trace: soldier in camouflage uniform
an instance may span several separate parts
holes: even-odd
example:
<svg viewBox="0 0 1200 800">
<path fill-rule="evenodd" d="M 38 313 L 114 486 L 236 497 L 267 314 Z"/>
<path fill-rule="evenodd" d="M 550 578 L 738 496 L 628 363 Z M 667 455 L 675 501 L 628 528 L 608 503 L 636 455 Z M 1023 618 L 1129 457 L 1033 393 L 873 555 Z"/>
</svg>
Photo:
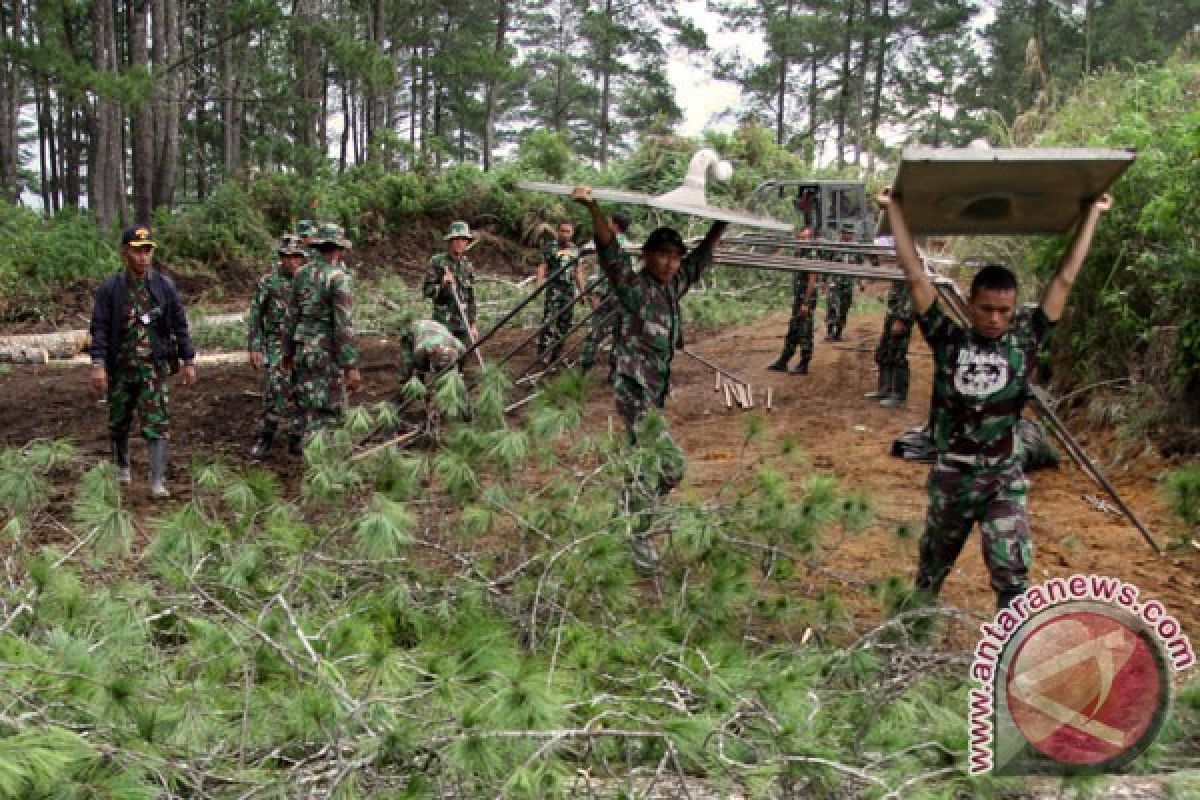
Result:
<svg viewBox="0 0 1200 800">
<path fill-rule="evenodd" d="M 422 286 L 423 294 L 433 302 L 433 318 L 451 331 L 465 345 L 470 346 L 478 336 L 476 325 L 477 310 L 474 284 L 475 274 L 466 253 L 473 236 L 466 221 L 454 221 L 444 239 L 447 243 L 447 252 L 436 254 L 430 259 Z"/>
<path fill-rule="evenodd" d="M 597 259 L 596 272 L 590 283 L 592 295 L 590 301 L 594 313 L 591 319 L 589 332 L 583 344 L 580 363 L 582 371 L 586 374 L 594 364 L 597 352 L 606 338 L 611 338 L 609 353 L 609 382 L 614 381 L 616 364 L 616 342 L 620 336 L 616 328 L 619 318 L 606 276 Z M 627 234 L 631 221 L 628 215 L 618 212 L 611 215 L 611 226 L 619 247 L 625 250 L 629 244 Z"/>
<path fill-rule="evenodd" d="M 818 297 L 818 273 L 809 271 L 799 271 L 794 274 L 793 295 L 793 306 L 783 350 L 778 360 L 767 367 L 771 370 L 783 372 L 788 370 L 788 363 L 799 346 L 801 355 L 800 360 L 794 369 L 794 374 L 807 375 L 814 348 L 813 326 Z M 807 241 L 813 239 L 813 230 L 806 226 L 798 233 L 798 238 Z M 797 251 L 798 258 L 813 258 L 812 249 L 801 249 Z"/>
<path fill-rule="evenodd" d="M 1020 440 L 1014 433 L 1028 394 L 1037 354 L 1045 344 L 1063 310 L 1066 299 L 1087 254 L 1100 214 L 1112 207 L 1108 195 L 1086 203 L 1081 222 L 1043 296 L 1038 309 L 1014 322 L 1017 294 L 1016 276 L 1004 267 L 990 265 L 977 272 L 968 299 L 969 330 L 958 325 L 938 306 L 936 289 L 925 274 L 899 201 L 886 191 L 878 195 L 894 233 L 898 258 L 909 284 L 917 321 L 934 354 L 934 382 L 930 426 L 937 457 L 928 481 L 929 502 L 924 533 L 920 542 L 916 587 L 935 598 L 976 521 L 981 527 L 983 553 L 999 608 L 1007 607 L 1026 587 L 1033 553 L 1026 504 L 1028 485 L 1021 466 Z"/>
<path fill-rule="evenodd" d="M 135 410 L 141 419 L 141 433 L 148 446 L 151 497 L 160 498 L 170 496 L 165 484 L 169 414 L 167 376 L 175 371 L 182 359 L 182 380 L 185 386 L 195 381 L 194 352 L 182 301 L 171 278 L 151 268 L 155 244 L 148 226 L 136 226 L 125 231 L 121 238 L 121 256 L 127 269 L 106 279 L 97 289 L 90 326 L 91 384 L 96 391 L 106 393 L 109 431 L 119 482 L 129 483 L 128 439 Z"/>
<path fill-rule="evenodd" d="M 401 336 L 397 379 L 402 386 L 415 376 L 425 383 L 434 375 L 454 365 L 466 350 L 461 341 L 442 324 L 433 320 L 415 320 Z"/>
<path fill-rule="evenodd" d="M 292 281 L 307 256 L 298 236 L 285 233 L 277 250 L 280 261 L 272 270 L 260 278 L 250 304 L 247 325 L 247 344 L 251 366 L 255 369 L 265 368 L 265 382 L 263 398 L 263 413 L 257 440 L 250 450 L 250 458 L 260 460 L 266 456 L 274 440 L 280 422 L 284 420 L 292 403 L 292 377 L 283 367 L 283 340 L 288 304 L 292 297 Z"/>
<path fill-rule="evenodd" d="M 355 392 L 362 382 L 357 363 L 352 316 L 353 302 L 349 275 L 339 266 L 343 252 L 352 246 L 339 225 L 322 223 L 313 239 L 314 258 L 300 268 L 292 282 L 292 294 L 285 318 L 283 340 L 284 369 L 292 374 L 296 410 L 289 442 L 289 450 L 296 455 L 300 452 L 303 435 L 337 420 L 342 415 L 346 391 Z"/>
<path fill-rule="evenodd" d="M 907 398 L 910 371 L 907 356 L 913 323 L 912 303 L 907 283 L 903 281 L 895 281 L 890 288 L 887 298 L 887 309 L 880 340 L 874 355 L 879 370 L 877 390 L 864 395 L 865 399 L 879 400 L 882 407 L 892 408 L 904 406 Z"/>
<path fill-rule="evenodd" d="M 634 273 L 630 258 L 622 251 L 611 225 L 591 195 L 590 189 L 579 185 L 571 196 L 587 208 L 593 221 L 599 262 L 616 301 L 619 321 L 614 389 L 617 410 L 625 424 L 631 443 L 636 443 L 642 419 L 653 409 L 663 409 L 670 386 L 671 363 L 676 349 L 682 346 L 680 300 L 712 263 L 713 251 L 728 224 L 714 221 L 703 241 L 689 253 L 678 231 L 661 227 L 650 234 L 643 245 L 643 270 Z M 658 479 L 653 491 L 661 497 L 681 482 L 685 468 L 684 455 L 663 425 L 656 442 L 646 442 L 662 455 Z M 635 567 L 645 574 L 657 570 L 657 553 L 648 539 L 636 532 L 632 541 Z M 644 506 L 645 498 L 635 500 L 635 512 Z"/>
<path fill-rule="evenodd" d="M 564 339 L 570 329 L 573 316 L 576 291 L 582 292 L 584 279 L 579 250 L 573 243 L 574 225 L 570 220 L 562 220 L 556 226 L 556 241 L 544 249 L 537 273 L 538 287 L 550 281 L 545 291 L 543 319 L 537 345 L 537 355 L 539 360 L 546 364 L 554 363 L 561 353 Z"/>
<path fill-rule="evenodd" d="M 826 310 L 827 340 L 840 341 L 843 337 L 849 311 L 853 304 L 854 284 L 854 277 L 847 275 L 828 275 L 827 280 Z M 826 251 L 822 256 L 823 260 L 837 261 L 849 264 L 863 264 L 863 255 L 855 253 L 832 251 Z M 847 242 L 853 241 L 856 228 L 854 223 L 844 223 L 840 241 Z"/>
</svg>

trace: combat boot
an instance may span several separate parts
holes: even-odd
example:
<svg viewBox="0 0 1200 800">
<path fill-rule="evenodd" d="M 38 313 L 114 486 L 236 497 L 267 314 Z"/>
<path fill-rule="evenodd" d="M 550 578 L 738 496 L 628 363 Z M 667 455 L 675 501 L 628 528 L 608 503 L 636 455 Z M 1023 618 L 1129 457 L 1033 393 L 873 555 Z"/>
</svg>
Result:
<svg viewBox="0 0 1200 800">
<path fill-rule="evenodd" d="M 785 343 L 785 346 L 779 358 L 773 363 L 768 366 L 767 369 L 779 372 L 786 372 L 788 368 L 788 363 L 795 351 L 795 347 L 789 343 Z"/>
<path fill-rule="evenodd" d="M 809 372 L 809 365 L 811 357 L 811 353 L 806 352 L 801 354 L 801 358 L 792 371 L 792 374 L 801 375 L 807 375 Z"/>
<path fill-rule="evenodd" d="M 294 456 L 298 456 L 303 455 L 303 434 L 294 433 L 290 433 L 288 437 L 288 453 Z"/>
<path fill-rule="evenodd" d="M 887 408 L 904 407 L 906 403 L 909 383 L 909 369 L 907 365 L 893 367 L 890 394 L 880 402 L 881 406 Z"/>
<path fill-rule="evenodd" d="M 118 481 L 123 484 L 127 484 L 131 483 L 131 472 L 128 457 L 128 437 L 115 438 L 115 437 L 111 439 L 113 461 L 116 467 Z"/>
<path fill-rule="evenodd" d="M 149 492 L 151 497 L 157 499 L 167 498 L 171 495 L 165 486 L 165 478 L 167 463 L 167 440 L 162 438 L 148 440 L 149 468 L 149 475 L 150 479 Z"/>
<path fill-rule="evenodd" d="M 259 461 L 265 457 L 271 448 L 276 431 L 276 424 L 272 422 L 263 423 L 263 425 L 258 438 L 250 450 L 249 455 L 252 460 Z"/>
<path fill-rule="evenodd" d="M 881 365 L 878 371 L 877 390 L 863 394 L 863 399 L 880 401 L 890 396 L 891 392 L 891 374 L 894 368 L 889 365 Z"/>
</svg>

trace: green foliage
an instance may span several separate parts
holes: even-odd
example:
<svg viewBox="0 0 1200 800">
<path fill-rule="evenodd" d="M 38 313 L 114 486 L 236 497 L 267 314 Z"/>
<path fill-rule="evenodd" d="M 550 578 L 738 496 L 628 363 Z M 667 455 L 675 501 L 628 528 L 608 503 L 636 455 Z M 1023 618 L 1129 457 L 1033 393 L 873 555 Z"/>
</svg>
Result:
<svg viewBox="0 0 1200 800">
<path fill-rule="evenodd" d="M 235 183 L 223 183 L 204 200 L 181 214 L 159 213 L 153 222 L 157 245 L 156 258 L 179 269 L 201 272 L 224 269 L 253 262 L 261 263 L 273 255 L 275 239 L 263 215 L 250 196 Z"/>
<path fill-rule="evenodd" d="M 1200 466 L 1179 467 L 1167 473 L 1162 480 L 1162 488 L 1172 512 L 1187 526 L 1194 531 L 1200 530 Z"/>
<path fill-rule="evenodd" d="M 100 229 L 88 214 L 73 212 L 64 212 L 47 219 L 26 208 L 0 201 L 0 236 L 6 244 L 0 254 L 0 293 L 4 298 L 0 305 L 0 312 L 5 318 L 17 315 L 28 317 L 31 310 L 22 306 L 45 291 L 81 280 L 94 280 L 121 269 L 121 263 L 117 253 L 117 236 Z"/>
<path fill-rule="evenodd" d="M 1082 385 L 1131 376 L 1153 388 L 1139 400 L 1157 409 L 1156 418 L 1191 425 L 1199 424 L 1200 368 L 1200 274 L 1195 267 L 1196 231 L 1200 229 L 1200 209 L 1194 201 L 1194 187 L 1200 184 L 1200 115 L 1192 101 L 1200 85 L 1200 62 L 1182 55 L 1161 68 L 1143 67 L 1125 73 L 1105 72 L 1086 82 L 1050 123 L 1039 143 L 1060 146 L 1124 147 L 1137 149 L 1137 159 L 1114 188 L 1114 208 L 1102 217 L 1086 264 L 1077 282 L 1055 342 L 1052 368 L 1059 384 Z M 1055 266 L 1063 245 L 1058 241 L 1046 243 L 1034 256 L 1043 279 Z"/>
</svg>

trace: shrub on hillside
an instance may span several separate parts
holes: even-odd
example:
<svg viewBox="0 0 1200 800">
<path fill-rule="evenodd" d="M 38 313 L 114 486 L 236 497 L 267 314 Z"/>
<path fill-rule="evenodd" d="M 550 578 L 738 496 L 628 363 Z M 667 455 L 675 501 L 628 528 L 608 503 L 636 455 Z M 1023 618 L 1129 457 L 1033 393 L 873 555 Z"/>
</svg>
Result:
<svg viewBox="0 0 1200 800">
<path fill-rule="evenodd" d="M 72 211 L 64 211 L 47 220 L 28 208 L 0 202 L 0 234 L 5 244 L 0 253 L 0 289 L 7 293 L 23 290 L 37 292 L 79 279 L 100 277 L 119 268 L 116 233 L 103 232 L 89 214 Z"/>
<path fill-rule="evenodd" d="M 250 195 L 235 183 L 228 182 L 218 187 L 209 197 L 181 214 L 172 214 L 164 210 L 157 211 L 154 223 L 156 240 L 159 246 L 158 258 L 179 268 L 194 266 L 221 267 L 268 259 L 273 251 L 274 237 L 267 222 Z"/>
<path fill-rule="evenodd" d="M 1078 280 L 1058 337 L 1054 364 L 1059 381 L 1075 385 L 1128 377 L 1155 387 L 1160 417 L 1172 416 L 1187 424 L 1200 423 L 1200 403 L 1196 403 L 1200 368 L 1200 276 L 1195 257 L 1200 220 L 1200 206 L 1195 201 L 1195 187 L 1200 185 L 1200 115 L 1193 100 L 1200 89 L 1200 60 L 1180 57 L 1161 68 L 1139 67 L 1132 72 L 1109 72 L 1088 81 L 1054 118 L 1039 143 L 1043 145 L 1135 148 L 1139 157 L 1114 188 L 1114 209 L 1102 217 L 1087 263 Z M 1060 257 L 1066 242 L 1062 239 L 1046 244 L 1036 252 L 1040 272 L 1047 277 Z"/>
</svg>

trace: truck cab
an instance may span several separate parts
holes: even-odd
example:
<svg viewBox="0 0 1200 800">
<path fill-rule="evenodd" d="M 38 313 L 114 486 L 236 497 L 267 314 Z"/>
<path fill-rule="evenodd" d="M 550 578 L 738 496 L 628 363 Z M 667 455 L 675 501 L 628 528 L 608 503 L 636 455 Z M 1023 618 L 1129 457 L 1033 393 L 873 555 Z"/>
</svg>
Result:
<svg viewBox="0 0 1200 800">
<path fill-rule="evenodd" d="M 837 241 L 846 223 L 852 223 L 856 231 L 856 241 L 872 243 L 877 222 L 867 202 L 865 187 L 862 182 L 827 180 L 774 180 L 763 182 L 751 194 L 751 207 L 770 206 L 777 209 L 780 200 L 786 201 L 802 225 L 812 228 L 817 239 Z"/>
</svg>

